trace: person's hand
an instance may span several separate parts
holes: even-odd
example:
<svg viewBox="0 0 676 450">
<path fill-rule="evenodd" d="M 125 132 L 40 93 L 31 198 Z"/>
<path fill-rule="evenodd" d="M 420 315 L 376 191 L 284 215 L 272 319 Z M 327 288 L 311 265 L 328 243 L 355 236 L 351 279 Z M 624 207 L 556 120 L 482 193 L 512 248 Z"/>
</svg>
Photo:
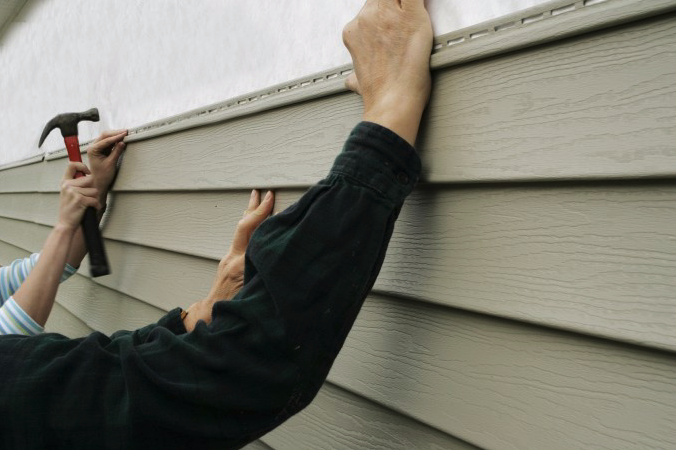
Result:
<svg viewBox="0 0 676 450">
<path fill-rule="evenodd" d="M 375 122 L 390 129 L 414 145 L 421 116 L 430 94 L 431 82 L 429 63 L 433 40 L 431 22 L 423 0 L 367 0 L 365 5 L 356 17 L 346 25 L 343 31 L 343 40 L 352 57 L 354 70 L 345 83 L 348 88 L 362 95 L 365 109 L 364 120 Z"/>
<path fill-rule="evenodd" d="M 105 201 L 105 197 L 116 174 L 116 166 L 119 158 L 125 148 L 126 144 L 122 141 L 127 134 L 127 130 L 113 130 L 111 131 L 105 131 L 90 144 L 87 150 L 89 165 L 91 169 L 94 185 L 99 191 L 102 203 Z"/>
<path fill-rule="evenodd" d="M 99 191 L 94 187 L 93 178 L 89 175 L 90 171 L 85 164 L 78 162 L 70 162 L 65 172 L 61 185 L 59 210 L 57 224 L 73 230 L 78 228 L 85 210 L 88 207 L 100 208 L 101 204 L 98 200 Z M 86 175 L 76 179 L 72 179 L 78 171 L 82 172 Z"/>
<path fill-rule="evenodd" d="M 274 194 L 270 190 L 262 201 L 259 190 L 253 190 L 248 206 L 237 226 L 232 243 L 228 252 L 221 260 L 218 266 L 217 272 L 211 288 L 205 299 L 190 306 L 183 321 L 187 331 L 191 332 L 200 319 L 210 324 L 212 307 L 217 301 L 231 299 L 240 291 L 244 283 L 244 264 L 246 249 L 253 233 L 260 224 L 271 215 L 274 204 Z"/>
</svg>

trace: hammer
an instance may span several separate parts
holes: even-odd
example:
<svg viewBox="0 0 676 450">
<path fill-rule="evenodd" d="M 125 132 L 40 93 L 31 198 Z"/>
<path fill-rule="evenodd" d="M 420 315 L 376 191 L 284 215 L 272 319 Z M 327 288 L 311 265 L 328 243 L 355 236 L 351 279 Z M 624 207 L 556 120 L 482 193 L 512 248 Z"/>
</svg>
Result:
<svg viewBox="0 0 676 450">
<path fill-rule="evenodd" d="M 83 121 L 99 122 L 99 111 L 95 108 L 79 113 L 64 113 L 56 116 L 48 122 L 43 131 L 39 143 L 39 148 L 53 128 L 59 128 L 63 137 L 70 162 L 82 162 L 78 138 L 78 122 Z M 102 238 L 98 225 L 95 208 L 89 207 L 85 211 L 82 222 L 85 241 L 90 260 L 90 273 L 92 277 L 104 276 L 110 273 Z M 84 176 L 83 172 L 77 172 L 75 179 Z"/>
</svg>

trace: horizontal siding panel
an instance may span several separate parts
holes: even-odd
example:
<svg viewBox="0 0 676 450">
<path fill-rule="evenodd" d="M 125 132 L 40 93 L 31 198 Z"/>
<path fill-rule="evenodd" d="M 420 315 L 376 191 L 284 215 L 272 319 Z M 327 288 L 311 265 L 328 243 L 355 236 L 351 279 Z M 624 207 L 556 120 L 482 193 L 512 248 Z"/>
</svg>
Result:
<svg viewBox="0 0 676 450">
<path fill-rule="evenodd" d="M 3 170 L 0 170 L 0 193 L 7 193 L 36 192 L 40 191 L 49 192 L 58 192 L 68 163 L 67 159 L 62 158 L 51 160 L 46 160 L 42 162 L 37 162 L 19 166 Z M 88 163 L 88 159 L 85 152 L 82 156 L 83 162 Z"/>
<path fill-rule="evenodd" d="M 0 240 L 29 252 L 39 252 L 51 230 L 50 227 L 30 222 L 0 217 Z"/>
<path fill-rule="evenodd" d="M 419 143 L 423 155 L 424 179 L 430 182 L 485 181 L 506 180 L 632 178 L 642 176 L 675 176 L 676 140 L 676 19 L 672 16 L 642 22 L 486 60 L 438 73 L 436 82 Z"/>
<path fill-rule="evenodd" d="M 206 298 L 216 273 L 218 265 L 217 261 L 194 257 L 177 253 L 110 240 L 105 240 L 106 250 L 112 274 L 92 279 L 97 283 L 133 297 L 141 299 L 145 302 L 167 311 L 177 307 L 187 308 L 193 303 Z M 85 258 L 79 272 L 85 276 L 89 274 L 88 258 Z"/>
<path fill-rule="evenodd" d="M 339 450 L 368 449 L 409 450 L 414 449 L 437 450 L 471 450 L 475 447 L 453 437 L 378 405 L 326 382 L 315 399 L 307 408 L 261 439 L 277 450 Z"/>
<path fill-rule="evenodd" d="M 120 330 L 133 330 L 157 321 L 166 312 L 144 302 L 103 286 L 82 275 L 76 274 L 60 286 L 57 295 L 56 300 L 73 314 L 94 330 L 107 334 Z"/>
<path fill-rule="evenodd" d="M 671 449 L 676 447 L 676 361 L 673 354 L 649 351 L 635 347 L 432 305 L 372 296 L 366 302 L 329 376 L 331 382 L 438 428 L 483 448 L 569 449 L 573 448 L 626 449 L 642 448 Z"/>
<path fill-rule="evenodd" d="M 55 224 L 58 215 L 59 193 L 43 193 L 32 192 L 28 193 L 0 193 L 0 217 L 9 218 L 32 222 L 48 224 Z"/>
<path fill-rule="evenodd" d="M 74 338 L 83 337 L 91 334 L 94 330 L 88 326 L 82 321 L 58 303 L 55 303 L 45 327 L 45 331 L 51 333 L 58 333 L 66 336 L 70 338 Z"/>
<path fill-rule="evenodd" d="M 447 191 L 420 189 L 410 197 L 401 213 L 375 290 L 425 299 L 443 304 L 672 350 L 676 349 L 676 224 L 676 183 L 629 184 L 611 185 L 532 185 L 451 189 Z"/>
<path fill-rule="evenodd" d="M 42 183 L 42 177 L 44 170 L 44 164 L 41 162 L 36 162 L 29 164 L 15 167 L 8 169 L 0 170 L 0 192 L 27 192 L 38 191 Z M 58 185 L 52 189 L 58 190 Z M 65 166 L 62 170 L 65 171 Z"/>
<path fill-rule="evenodd" d="M 673 176 L 676 153 L 676 30 L 674 18 L 670 15 L 472 63 L 436 72 L 434 93 L 422 129 L 419 146 L 424 160 L 424 179 L 429 182 L 458 182 Z M 116 189 L 121 190 L 155 190 L 245 188 L 261 186 L 306 186 L 323 177 L 353 125 L 360 119 L 362 105 L 355 94 L 339 94 L 220 123 L 129 144 Z"/>
<path fill-rule="evenodd" d="M 669 182 L 572 185 L 537 184 L 436 189 L 427 185 L 413 192 L 402 210 L 375 290 L 522 320 L 667 349 L 676 349 L 676 304 L 673 300 L 676 289 L 676 232 L 672 224 L 676 222 L 676 184 Z M 102 283 L 166 308 L 173 302 L 190 302 L 210 286 L 216 263 L 204 258 L 219 259 L 227 252 L 236 225 L 248 200 L 249 192 L 206 192 L 192 193 L 117 193 L 103 234 L 108 238 L 169 250 L 172 254 L 131 246 L 126 251 L 118 244 L 109 244 L 114 275 L 100 279 Z M 301 195 L 299 190 L 278 192 L 276 210 L 284 209 Z M 189 271 L 190 276 L 181 276 L 181 270 Z M 163 278 L 175 280 L 163 285 Z M 183 280 L 194 280 L 192 287 Z"/>
<path fill-rule="evenodd" d="M 250 195 L 250 190 L 225 192 L 211 191 L 168 193 L 116 193 L 104 231 L 104 236 L 113 239 L 161 248 L 207 258 L 220 259 L 228 250 L 237 225 L 247 207 Z M 275 212 L 284 209 L 300 198 L 304 190 L 278 191 L 275 198 Z"/>
</svg>

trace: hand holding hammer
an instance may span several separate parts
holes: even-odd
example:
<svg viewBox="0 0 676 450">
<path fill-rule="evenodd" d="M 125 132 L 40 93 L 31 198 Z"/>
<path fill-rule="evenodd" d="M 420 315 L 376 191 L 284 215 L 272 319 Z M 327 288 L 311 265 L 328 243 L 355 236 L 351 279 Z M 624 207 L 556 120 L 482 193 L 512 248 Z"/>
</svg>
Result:
<svg viewBox="0 0 676 450">
<path fill-rule="evenodd" d="M 90 121 L 99 121 L 99 113 L 95 107 L 87 111 L 79 113 L 69 113 L 59 114 L 48 122 L 43 131 L 39 143 L 40 147 L 48 135 L 54 128 L 59 128 L 64 139 L 70 162 L 82 162 L 78 138 L 78 123 L 83 120 Z M 90 207 L 84 213 L 82 224 L 86 246 L 90 257 L 90 270 L 92 277 L 96 277 L 109 274 L 110 270 L 106 256 L 102 238 L 98 225 L 96 210 Z M 76 172 L 75 179 L 84 176 L 83 172 Z"/>
</svg>

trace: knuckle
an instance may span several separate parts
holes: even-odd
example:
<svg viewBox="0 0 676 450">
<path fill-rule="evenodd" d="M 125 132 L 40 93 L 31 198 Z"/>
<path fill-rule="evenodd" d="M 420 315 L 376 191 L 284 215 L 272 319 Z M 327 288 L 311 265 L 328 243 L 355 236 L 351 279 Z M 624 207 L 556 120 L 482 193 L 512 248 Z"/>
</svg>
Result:
<svg viewBox="0 0 676 450">
<path fill-rule="evenodd" d="M 345 25 L 342 32 L 342 39 L 345 46 L 349 48 L 351 44 L 355 30 L 355 25 L 354 20 L 352 20 Z"/>
<path fill-rule="evenodd" d="M 238 221 L 237 226 L 236 228 L 239 230 L 248 228 L 249 222 L 246 217 L 244 217 Z"/>
</svg>

